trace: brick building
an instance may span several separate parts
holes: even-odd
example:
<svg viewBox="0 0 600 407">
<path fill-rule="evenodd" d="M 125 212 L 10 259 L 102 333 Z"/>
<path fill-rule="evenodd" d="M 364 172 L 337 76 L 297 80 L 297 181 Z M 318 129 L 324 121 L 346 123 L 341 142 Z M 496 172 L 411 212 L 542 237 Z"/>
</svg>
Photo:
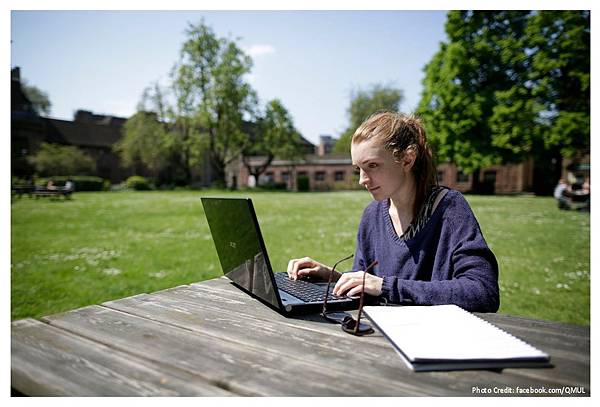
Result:
<svg viewBox="0 0 600 407">
<path fill-rule="evenodd" d="M 75 146 L 79 148 L 94 159 L 96 163 L 96 175 L 114 182 L 119 182 L 133 174 L 133 170 L 122 168 L 120 164 L 120 158 L 113 150 L 114 144 L 122 138 L 122 128 L 126 120 L 125 118 L 105 115 L 98 115 L 88 111 L 80 110 L 76 112 L 72 121 L 55 119 L 41 116 L 34 110 L 31 103 L 22 90 L 20 79 L 20 71 L 18 67 L 11 70 L 11 171 L 14 176 L 27 177 L 33 175 L 33 169 L 27 161 L 27 157 L 35 153 L 43 142 L 62 145 Z M 145 169 L 136 167 L 137 174 L 145 175 Z M 77 175 L 75 174 L 55 174 L 59 175 Z"/>
<path fill-rule="evenodd" d="M 296 180 L 301 177 L 308 177 L 310 190 L 320 191 L 324 190 L 349 189 L 357 186 L 357 180 L 354 176 L 350 155 L 328 155 L 308 154 L 303 159 L 293 163 L 276 158 L 258 180 L 258 185 L 283 184 L 289 189 L 295 189 Z M 229 185 L 234 176 L 238 179 L 238 187 L 248 187 L 256 184 L 256 179 L 253 183 L 246 167 L 237 162 L 228 170 Z M 261 161 L 262 157 L 253 157 L 249 160 Z"/>
<path fill-rule="evenodd" d="M 313 146 L 315 153 L 307 155 L 304 159 L 294 163 L 287 161 L 276 159 L 270 165 L 257 182 L 249 179 L 249 174 L 245 167 L 237 162 L 228 168 L 228 180 L 235 178 L 237 186 L 242 187 L 271 184 L 285 184 L 288 189 L 296 189 L 295 179 L 302 176 L 309 177 L 309 189 L 314 191 L 325 190 L 352 189 L 363 188 L 358 185 L 358 175 L 354 173 L 350 155 L 330 154 L 331 148 L 323 144 L 330 144 L 335 141 L 328 136 L 322 137 L 319 146 Z M 521 163 L 491 166 L 483 169 L 479 172 L 479 181 L 482 192 L 501 194 L 515 194 L 534 191 L 534 162 L 532 158 Z M 471 190 L 473 183 L 473 174 L 463 174 L 454 163 L 442 163 L 437 166 L 437 176 L 439 184 L 464 192 Z M 589 176 L 589 153 L 575 160 L 563 160 L 563 178 L 568 179 L 582 179 Z M 250 159 L 260 161 L 262 157 L 254 157 Z"/>
</svg>

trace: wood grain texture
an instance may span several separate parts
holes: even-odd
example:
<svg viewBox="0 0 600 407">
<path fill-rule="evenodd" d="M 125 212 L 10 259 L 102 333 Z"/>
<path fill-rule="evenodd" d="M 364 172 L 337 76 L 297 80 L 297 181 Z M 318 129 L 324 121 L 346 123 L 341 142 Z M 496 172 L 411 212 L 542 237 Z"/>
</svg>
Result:
<svg viewBox="0 0 600 407">
<path fill-rule="evenodd" d="M 301 360 L 290 358 L 283 360 L 279 354 L 264 348 L 255 348 L 230 341 L 222 335 L 214 336 L 199 332 L 194 332 L 103 307 L 91 306 L 56 316 L 43 319 L 53 325 L 120 350 L 136 354 L 156 362 L 174 366 L 212 382 L 227 383 L 227 387 L 236 393 L 250 395 L 336 395 L 361 394 L 370 390 L 373 383 L 354 382 L 338 372 L 329 371 Z M 382 395 L 397 394 L 397 386 L 392 386 L 382 383 L 379 388 Z M 418 389 L 410 389 L 416 394 L 426 394 Z"/>
<path fill-rule="evenodd" d="M 203 282 L 130 297 L 43 318 L 43 322 L 28 320 L 13 322 L 13 349 L 12 372 L 14 388 L 26 394 L 61 395 L 207 395 L 338 396 L 473 395 L 472 387 L 540 387 L 583 386 L 590 393 L 589 328 L 497 314 L 477 314 L 482 318 L 549 353 L 555 367 L 544 369 L 517 369 L 415 373 L 406 366 L 387 341 L 379 332 L 367 337 L 354 337 L 343 332 L 338 325 L 325 322 L 316 314 L 290 318 L 283 316 L 236 288 L 224 277 Z"/>
<path fill-rule="evenodd" d="M 35 396 L 160 396 L 198 395 L 228 396 L 233 394 L 195 376 L 176 369 L 171 369 L 155 364 L 150 364 L 144 360 L 68 333 L 64 331 L 35 320 L 28 319 L 13 323 L 11 347 L 12 357 L 11 386 L 24 394 Z"/>
</svg>

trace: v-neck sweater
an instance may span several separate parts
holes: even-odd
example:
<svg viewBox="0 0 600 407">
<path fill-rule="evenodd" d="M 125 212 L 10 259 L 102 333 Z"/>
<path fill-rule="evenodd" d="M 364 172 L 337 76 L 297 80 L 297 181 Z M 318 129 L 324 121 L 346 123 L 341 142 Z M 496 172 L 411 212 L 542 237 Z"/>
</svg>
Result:
<svg viewBox="0 0 600 407">
<path fill-rule="evenodd" d="M 375 201 L 369 204 L 363 212 L 357 235 L 357 244 L 354 261 L 354 270 L 362 270 L 375 259 L 379 261 L 372 274 L 383 278 L 382 296 L 392 303 L 409 305 L 430 305 L 455 304 L 471 312 L 496 312 L 499 307 L 498 266 L 496 258 L 486 243 L 474 214 L 463 195 L 455 190 L 449 190 L 441 200 L 429 219 L 417 233 L 409 239 L 403 239 L 396 234 L 389 212 L 389 200 Z"/>
</svg>

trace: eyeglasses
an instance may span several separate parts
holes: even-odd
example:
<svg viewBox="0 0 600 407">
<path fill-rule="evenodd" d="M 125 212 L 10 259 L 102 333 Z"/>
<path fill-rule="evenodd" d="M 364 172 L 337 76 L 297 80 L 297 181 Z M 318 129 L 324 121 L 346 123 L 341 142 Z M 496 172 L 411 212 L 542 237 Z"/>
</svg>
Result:
<svg viewBox="0 0 600 407">
<path fill-rule="evenodd" d="M 327 312 L 326 308 L 332 281 L 333 276 L 335 272 L 336 267 L 341 263 L 354 257 L 354 254 L 351 254 L 335 263 L 333 267 L 330 272 L 324 300 L 323 305 L 321 316 L 325 319 L 331 322 L 340 323 L 344 320 L 343 319 L 350 315 L 344 312 Z"/>
<path fill-rule="evenodd" d="M 373 261 L 364 271 L 358 312 L 356 321 L 350 314 L 343 312 L 327 312 L 326 309 L 330 286 L 335 269 L 338 264 L 354 256 L 352 255 L 337 262 L 330 273 L 326 294 L 321 315 L 323 318 L 331 322 L 340 323 L 342 326 L 342 330 L 348 333 L 359 336 L 370 334 L 374 332 L 373 328 L 368 324 L 360 322 L 364 301 L 364 293 L 366 274 L 374 267 L 378 264 L 377 260 Z"/>
</svg>

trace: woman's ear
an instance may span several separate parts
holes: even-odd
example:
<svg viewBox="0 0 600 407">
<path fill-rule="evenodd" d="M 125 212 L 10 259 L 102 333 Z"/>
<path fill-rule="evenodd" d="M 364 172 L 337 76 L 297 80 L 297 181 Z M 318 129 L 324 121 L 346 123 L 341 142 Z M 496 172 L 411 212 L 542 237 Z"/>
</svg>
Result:
<svg viewBox="0 0 600 407">
<path fill-rule="evenodd" d="M 401 161 L 402 167 L 405 172 L 410 172 L 412 169 L 416 160 L 417 153 L 417 149 L 415 145 L 411 145 L 405 150 Z"/>
</svg>

